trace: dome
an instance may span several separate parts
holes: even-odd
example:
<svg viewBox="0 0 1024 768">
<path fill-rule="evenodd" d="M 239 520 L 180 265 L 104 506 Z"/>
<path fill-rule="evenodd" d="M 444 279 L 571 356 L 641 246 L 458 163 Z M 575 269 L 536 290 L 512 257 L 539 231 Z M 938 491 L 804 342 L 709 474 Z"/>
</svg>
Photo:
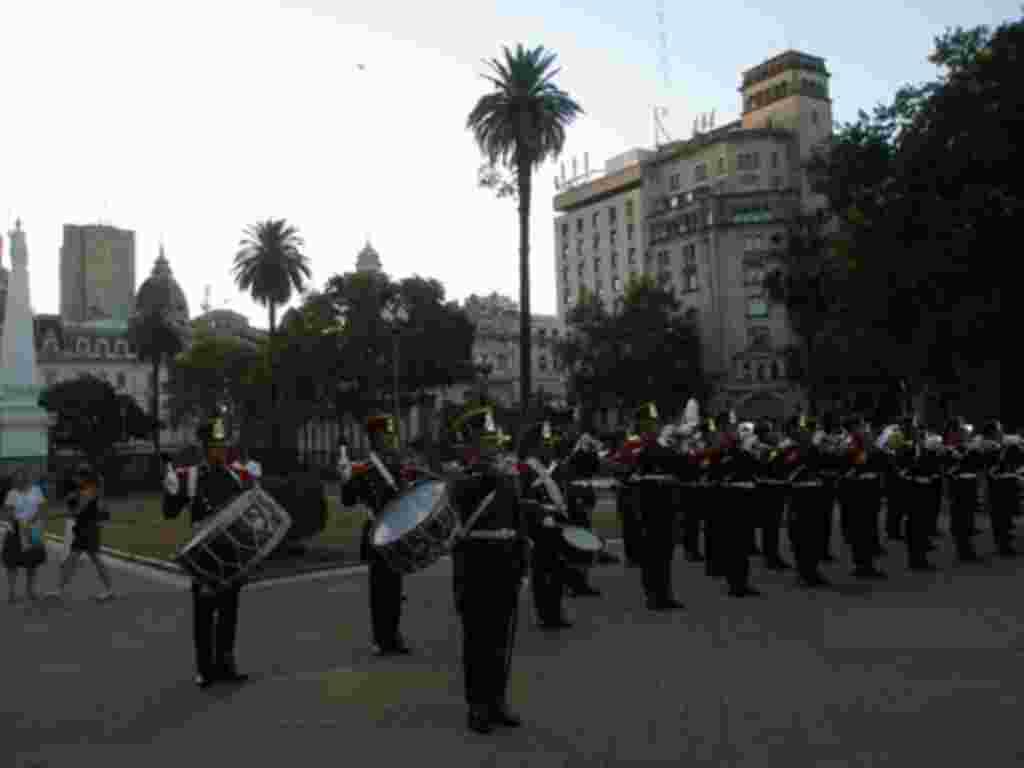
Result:
<svg viewBox="0 0 1024 768">
<path fill-rule="evenodd" d="M 162 246 L 149 278 L 144 281 L 137 291 L 135 309 L 136 313 L 145 314 L 164 311 L 175 324 L 184 326 L 188 324 L 189 318 L 188 304 L 184 292 L 174 278 Z"/>
<path fill-rule="evenodd" d="M 357 272 L 375 271 L 379 272 L 381 269 L 381 260 L 379 254 L 372 246 L 368 240 L 367 243 L 357 256 Z"/>
</svg>

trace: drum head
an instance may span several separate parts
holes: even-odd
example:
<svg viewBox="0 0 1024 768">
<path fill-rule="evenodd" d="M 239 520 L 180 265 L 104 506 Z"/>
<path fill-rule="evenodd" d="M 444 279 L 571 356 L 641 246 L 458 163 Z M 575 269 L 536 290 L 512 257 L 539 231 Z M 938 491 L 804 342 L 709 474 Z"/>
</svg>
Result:
<svg viewBox="0 0 1024 768">
<path fill-rule="evenodd" d="M 443 502 L 446 496 L 447 484 L 443 482 L 430 480 L 415 484 L 411 489 L 385 507 L 378 520 L 373 534 L 372 543 L 376 546 L 385 546 L 396 541 L 428 519 Z"/>
<path fill-rule="evenodd" d="M 585 528 L 572 526 L 568 526 L 562 529 L 562 537 L 568 544 L 576 549 L 588 552 L 598 552 L 602 550 L 604 545 L 601 539 L 593 533 Z"/>
</svg>

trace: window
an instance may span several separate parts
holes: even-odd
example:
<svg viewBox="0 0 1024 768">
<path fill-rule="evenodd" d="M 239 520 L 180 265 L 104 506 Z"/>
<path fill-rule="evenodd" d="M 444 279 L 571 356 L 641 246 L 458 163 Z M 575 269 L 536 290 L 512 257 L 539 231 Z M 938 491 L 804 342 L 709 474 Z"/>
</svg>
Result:
<svg viewBox="0 0 1024 768">
<path fill-rule="evenodd" d="M 726 171 L 725 160 L 725 156 L 718 158 L 718 169 L 717 171 L 719 175 L 724 175 Z"/>
<path fill-rule="evenodd" d="M 506 371 L 508 368 L 508 356 L 500 352 L 497 356 L 497 369 L 500 371 Z"/>
<path fill-rule="evenodd" d="M 618 255 L 616 251 L 612 251 L 610 261 L 610 265 L 613 271 L 618 269 Z"/>
<path fill-rule="evenodd" d="M 633 267 L 636 263 L 636 248 L 629 248 L 627 254 L 627 264 Z"/>
<path fill-rule="evenodd" d="M 770 329 L 765 326 L 752 326 L 747 329 L 748 344 L 753 347 L 771 348 L 771 336 Z"/>
<path fill-rule="evenodd" d="M 126 375 L 122 372 L 117 374 L 117 386 L 119 389 L 123 389 L 126 387 L 127 383 Z"/>
<path fill-rule="evenodd" d="M 684 292 L 693 292 L 698 290 L 697 279 L 697 271 L 696 248 L 695 244 L 688 244 L 682 248 L 683 263 L 682 288 Z"/>
<path fill-rule="evenodd" d="M 57 382 L 57 372 L 52 370 L 45 371 L 44 377 L 47 387 L 53 387 Z"/>
<path fill-rule="evenodd" d="M 576 222 L 578 227 L 576 228 L 577 234 L 582 234 L 583 230 L 583 221 L 582 217 L 578 217 Z"/>
<path fill-rule="evenodd" d="M 77 353 L 82 354 L 88 354 L 90 349 L 89 341 L 85 338 L 81 337 L 77 339 L 76 348 Z"/>
<path fill-rule="evenodd" d="M 584 262 L 579 262 L 577 266 L 577 271 L 580 278 L 582 279 L 584 271 Z"/>
<path fill-rule="evenodd" d="M 733 213 L 733 223 L 740 224 L 752 224 L 771 222 L 773 217 L 771 210 L 766 208 L 736 208 Z"/>
<path fill-rule="evenodd" d="M 632 220 L 634 215 L 634 205 L 633 200 L 625 200 L 625 218 L 628 220 Z M 631 228 L 632 224 L 629 225 Z"/>
<path fill-rule="evenodd" d="M 609 224 L 613 226 L 616 224 L 617 216 L 617 210 L 614 206 L 608 208 L 608 216 Z"/>
<path fill-rule="evenodd" d="M 680 174 L 676 173 L 669 176 L 669 191 L 675 191 L 679 190 L 681 186 L 680 179 Z"/>
<path fill-rule="evenodd" d="M 577 256 L 582 257 L 583 253 L 583 240 L 578 238 L 577 243 Z"/>
<path fill-rule="evenodd" d="M 595 210 L 592 214 L 592 226 L 595 230 L 598 226 L 599 222 L 599 212 Z"/>
<path fill-rule="evenodd" d="M 596 250 L 599 248 L 600 242 L 600 233 L 595 233 L 593 237 L 593 249 Z"/>
<path fill-rule="evenodd" d="M 648 268 L 653 264 L 654 254 L 650 251 L 645 251 L 644 263 L 646 268 Z"/>
<path fill-rule="evenodd" d="M 658 263 L 659 267 L 664 267 L 668 266 L 670 258 L 668 250 L 662 250 L 658 252 Z"/>
<path fill-rule="evenodd" d="M 569 222 L 564 220 L 561 224 L 561 232 L 563 237 L 567 237 L 569 233 Z"/>
<path fill-rule="evenodd" d="M 593 261 L 593 269 L 595 274 L 600 273 L 601 263 L 601 257 L 595 257 Z"/>
<path fill-rule="evenodd" d="M 694 167 L 694 180 L 698 183 L 706 180 L 708 176 L 707 166 L 706 163 L 700 163 Z"/>
<path fill-rule="evenodd" d="M 771 153 L 771 167 L 774 169 L 778 168 L 778 152 L 776 151 Z"/>
<path fill-rule="evenodd" d="M 562 245 L 562 255 L 563 259 L 567 258 L 568 254 L 569 245 L 568 241 L 564 241 Z"/>
<path fill-rule="evenodd" d="M 812 110 L 811 115 L 811 123 L 817 125 L 818 123 L 818 114 L 816 110 Z"/>
<path fill-rule="evenodd" d="M 753 152 L 755 153 L 740 153 L 737 157 L 737 169 L 743 171 L 757 170 L 759 167 L 759 153 Z"/>
<path fill-rule="evenodd" d="M 595 282 L 595 292 L 599 294 L 603 292 L 603 280 L 599 278 Z"/>
<path fill-rule="evenodd" d="M 753 298 L 748 301 L 748 317 L 754 319 L 766 319 L 768 316 L 768 308 L 766 303 L 763 299 L 757 298 Z"/>
<path fill-rule="evenodd" d="M 617 229 L 612 229 L 610 232 L 610 236 L 609 240 L 611 247 L 615 248 L 616 244 L 617 234 Z"/>
<path fill-rule="evenodd" d="M 783 177 L 779 176 L 773 176 L 773 187 L 776 189 L 781 189 L 783 186 Z"/>
<path fill-rule="evenodd" d="M 771 376 L 772 380 L 778 380 L 781 376 L 781 369 L 778 361 L 776 360 L 771 363 Z"/>
<path fill-rule="evenodd" d="M 634 224 L 631 222 L 627 224 L 627 240 L 632 241 L 634 234 Z"/>
<path fill-rule="evenodd" d="M 567 306 L 570 300 L 570 292 L 568 286 L 566 286 L 563 292 L 563 304 Z"/>
<path fill-rule="evenodd" d="M 622 284 L 622 280 L 617 276 L 612 278 L 612 287 L 615 292 L 621 293 L 623 289 Z"/>
</svg>

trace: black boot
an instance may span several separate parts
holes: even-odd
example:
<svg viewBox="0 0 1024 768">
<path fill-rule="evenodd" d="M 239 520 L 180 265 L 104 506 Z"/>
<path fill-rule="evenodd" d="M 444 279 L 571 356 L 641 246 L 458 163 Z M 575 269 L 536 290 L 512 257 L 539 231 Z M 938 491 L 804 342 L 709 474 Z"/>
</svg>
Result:
<svg viewBox="0 0 1024 768">
<path fill-rule="evenodd" d="M 233 658 L 229 656 L 222 659 L 217 665 L 216 678 L 219 681 L 238 684 L 246 682 L 250 677 L 246 674 L 239 673 L 237 669 Z"/>
<path fill-rule="evenodd" d="M 494 726 L 490 719 L 489 714 L 480 709 L 471 709 L 468 716 L 468 726 L 470 730 L 482 734 L 488 734 L 493 731 Z"/>
<path fill-rule="evenodd" d="M 497 703 L 492 708 L 490 715 L 490 721 L 494 724 L 507 727 L 520 727 L 523 721 L 517 716 L 509 711 L 503 703 Z"/>
</svg>

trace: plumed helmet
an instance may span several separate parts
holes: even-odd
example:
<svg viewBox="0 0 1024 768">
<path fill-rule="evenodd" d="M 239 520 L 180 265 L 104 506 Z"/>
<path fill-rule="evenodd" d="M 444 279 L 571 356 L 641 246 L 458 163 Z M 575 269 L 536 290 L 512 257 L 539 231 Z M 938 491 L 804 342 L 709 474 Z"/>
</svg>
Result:
<svg viewBox="0 0 1024 768">
<path fill-rule="evenodd" d="M 658 412 L 655 403 L 651 402 L 646 402 L 634 412 L 634 421 L 639 423 L 648 422 L 657 422 L 659 418 Z"/>
<path fill-rule="evenodd" d="M 198 427 L 196 433 L 198 441 L 208 448 L 217 447 L 224 447 L 226 443 L 226 434 L 223 421 L 219 416 L 208 420 Z"/>
<path fill-rule="evenodd" d="M 366 433 L 370 435 L 379 434 L 392 435 L 395 433 L 393 416 L 386 414 L 375 414 L 368 417 L 365 425 Z"/>
</svg>

